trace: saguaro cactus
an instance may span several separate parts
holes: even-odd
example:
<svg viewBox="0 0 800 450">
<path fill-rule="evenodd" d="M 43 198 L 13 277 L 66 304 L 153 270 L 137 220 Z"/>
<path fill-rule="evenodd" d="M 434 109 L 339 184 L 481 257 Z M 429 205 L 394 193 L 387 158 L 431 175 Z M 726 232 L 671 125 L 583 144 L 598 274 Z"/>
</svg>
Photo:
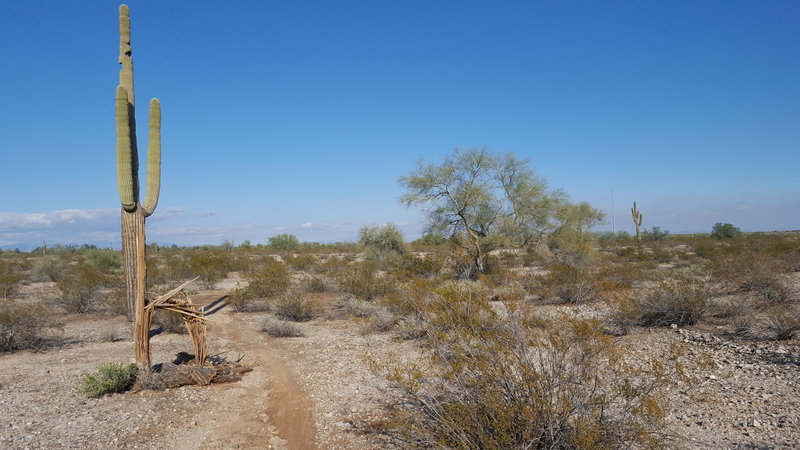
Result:
<svg viewBox="0 0 800 450">
<path fill-rule="evenodd" d="M 641 243 L 640 233 L 640 229 L 642 222 L 642 214 L 638 211 L 637 206 L 635 200 L 631 209 L 632 218 L 635 225 L 636 237 L 638 245 Z"/>
<path fill-rule="evenodd" d="M 139 196 L 138 157 L 135 117 L 135 106 L 129 8 L 124 4 L 119 7 L 119 23 L 120 39 L 119 62 L 122 66 L 120 73 L 120 84 L 116 90 L 117 175 L 121 206 L 121 223 L 125 290 L 128 307 L 128 319 L 134 321 L 135 360 L 137 364 L 150 365 L 149 338 L 151 311 L 146 309 L 145 218 L 153 213 L 157 204 L 160 188 L 161 153 L 160 132 L 161 112 L 159 100 L 152 99 L 150 105 L 146 196 L 142 205 Z"/>
</svg>

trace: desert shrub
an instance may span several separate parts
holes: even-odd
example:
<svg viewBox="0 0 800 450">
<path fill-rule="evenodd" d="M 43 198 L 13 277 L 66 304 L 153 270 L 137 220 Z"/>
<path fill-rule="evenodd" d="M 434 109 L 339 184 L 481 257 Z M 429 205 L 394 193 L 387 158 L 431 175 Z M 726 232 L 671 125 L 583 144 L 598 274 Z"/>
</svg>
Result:
<svg viewBox="0 0 800 450">
<path fill-rule="evenodd" d="M 800 308 L 795 305 L 767 305 L 764 312 L 766 320 L 767 331 L 771 332 L 773 338 L 777 340 L 788 340 L 792 339 L 800 334 Z"/>
<path fill-rule="evenodd" d="M 407 252 L 401 231 L 393 224 L 388 224 L 384 226 L 365 226 L 360 229 L 359 234 L 359 243 L 363 246 L 366 258 L 370 259 L 374 259 L 380 262 L 395 259 Z"/>
<path fill-rule="evenodd" d="M 304 288 L 306 292 L 311 293 L 322 293 L 328 291 L 328 286 L 324 278 L 315 276 L 306 280 L 304 284 Z"/>
<path fill-rule="evenodd" d="M 297 237 L 294 235 L 286 233 L 276 235 L 268 238 L 268 244 L 271 249 L 277 251 L 293 251 L 299 249 L 301 245 Z"/>
<path fill-rule="evenodd" d="M 616 232 L 602 232 L 598 234 L 597 240 L 600 245 L 605 246 L 622 243 L 629 243 L 633 241 L 633 236 L 629 232 L 625 231 L 620 231 Z"/>
<path fill-rule="evenodd" d="M 359 299 L 349 294 L 347 294 L 338 300 L 339 305 L 344 309 L 347 314 L 359 318 L 365 318 L 370 316 L 377 309 L 377 305 L 375 303 Z"/>
<path fill-rule="evenodd" d="M 364 300 L 370 300 L 384 295 L 392 290 L 392 283 L 390 279 L 378 275 L 375 262 L 371 261 L 365 261 L 358 263 L 354 263 L 343 269 L 337 274 L 336 278 L 342 292 L 349 294 Z"/>
<path fill-rule="evenodd" d="M 59 303 L 63 306 L 66 311 L 70 313 L 87 313 L 92 311 L 94 307 L 94 303 L 99 294 L 99 289 L 106 281 L 106 276 L 95 267 L 89 264 L 81 262 L 70 266 L 65 272 L 62 278 L 56 284 L 60 291 Z"/>
<path fill-rule="evenodd" d="M 49 311 L 41 305 L 23 305 L 12 303 L 5 303 L 0 309 L 0 353 L 22 350 L 37 350 L 46 346 L 47 341 L 42 335 L 43 330 L 47 327 L 50 321 Z"/>
<path fill-rule="evenodd" d="M 17 269 L 16 264 L 8 261 L 0 260 L 0 298 L 6 299 L 13 294 L 14 294 L 20 283 L 24 278 L 23 274 Z"/>
<path fill-rule="evenodd" d="M 159 328 L 165 333 L 180 334 L 187 334 L 188 331 L 184 323 L 183 316 L 177 312 L 160 309 L 156 309 L 152 317 L 152 324 Z"/>
<path fill-rule="evenodd" d="M 270 317 L 266 317 L 261 324 L 261 331 L 264 332 L 273 337 L 301 337 L 305 336 L 302 330 L 298 326 L 293 323 L 280 320 Z"/>
<path fill-rule="evenodd" d="M 394 368 L 386 375 L 398 388 L 402 396 L 384 430 L 404 445 L 441 448 L 655 448 L 668 446 L 665 434 L 666 405 L 663 392 L 671 374 L 662 362 L 652 359 L 649 370 L 637 370 L 622 361 L 618 350 L 609 336 L 603 334 L 599 323 L 563 317 L 558 326 L 545 329 L 529 327 L 521 317 L 502 319 L 496 316 L 471 286 L 449 285 L 437 291 L 415 296 L 421 308 L 429 351 L 424 365 Z"/>
<path fill-rule="evenodd" d="M 602 299 L 610 290 L 629 288 L 631 283 L 630 274 L 626 275 L 623 271 L 617 270 L 609 266 L 605 267 L 589 266 L 575 266 L 561 263 L 550 266 L 547 274 L 538 278 L 540 291 L 536 293 L 542 298 L 554 298 L 564 303 L 577 304 Z"/>
<path fill-rule="evenodd" d="M 98 366 L 98 372 L 94 374 L 83 374 L 80 392 L 90 398 L 97 398 L 110 393 L 120 393 L 129 390 L 135 381 L 138 369 L 134 364 L 115 363 L 105 363 Z"/>
<path fill-rule="evenodd" d="M 680 280 L 662 281 L 636 303 L 636 308 L 639 326 L 668 326 L 674 324 L 681 326 L 696 324 L 706 311 L 710 294 L 709 290 L 702 281 L 685 278 Z"/>
<path fill-rule="evenodd" d="M 237 312 L 253 312 L 270 311 L 270 305 L 266 299 L 256 297 L 246 288 L 237 288 L 229 294 L 226 300 L 226 304 L 232 307 Z"/>
<path fill-rule="evenodd" d="M 404 277 L 412 279 L 415 278 L 429 278 L 437 276 L 441 273 L 444 263 L 442 260 L 432 255 L 421 257 L 408 253 L 401 258 L 399 265 L 399 271 Z"/>
<path fill-rule="evenodd" d="M 649 241 L 659 241 L 663 240 L 671 233 L 667 230 L 661 230 L 660 227 L 654 226 L 649 229 L 642 230 L 641 235 L 642 240 Z"/>
<path fill-rule="evenodd" d="M 193 254 L 187 259 L 188 271 L 195 276 L 200 276 L 206 287 L 211 288 L 219 281 L 226 277 L 232 266 L 232 257 L 230 252 L 222 251 L 204 251 Z"/>
<path fill-rule="evenodd" d="M 84 257 L 87 263 L 91 264 L 93 266 L 100 272 L 107 275 L 120 273 L 122 269 L 122 261 L 120 252 L 109 249 L 91 249 L 84 252 Z"/>
<path fill-rule="evenodd" d="M 334 275 L 339 273 L 344 270 L 348 266 L 348 262 L 342 258 L 335 256 L 330 256 L 315 267 L 315 272 L 323 274 Z"/>
<path fill-rule="evenodd" d="M 54 282 L 60 280 L 68 265 L 68 261 L 66 259 L 55 256 L 48 256 L 46 257 L 38 258 L 35 260 L 31 269 L 31 281 L 37 282 L 54 281 Z"/>
<path fill-rule="evenodd" d="M 286 263 L 296 271 L 306 271 L 314 266 L 316 259 L 314 255 L 308 254 L 297 254 L 299 255 L 294 255 L 285 259 Z"/>
<path fill-rule="evenodd" d="M 272 258 L 265 258 L 256 270 L 247 274 L 249 284 L 246 290 L 246 295 L 255 298 L 270 298 L 285 293 L 291 284 L 291 277 L 287 265 Z"/>
<path fill-rule="evenodd" d="M 739 237 L 741 234 L 741 230 L 733 225 L 729 223 L 718 223 L 720 222 L 714 224 L 711 231 L 711 237 L 718 239 L 727 239 Z"/>
<path fill-rule="evenodd" d="M 316 315 L 315 306 L 311 300 L 307 298 L 299 292 L 289 291 L 278 298 L 273 306 L 273 310 L 276 315 L 281 318 L 297 322 L 310 320 Z"/>
</svg>

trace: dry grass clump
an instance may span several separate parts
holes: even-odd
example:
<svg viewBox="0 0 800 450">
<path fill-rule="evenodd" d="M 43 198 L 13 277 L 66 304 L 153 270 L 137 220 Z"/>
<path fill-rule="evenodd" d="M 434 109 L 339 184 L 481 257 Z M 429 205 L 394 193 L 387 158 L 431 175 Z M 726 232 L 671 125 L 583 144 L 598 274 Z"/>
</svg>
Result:
<svg viewBox="0 0 800 450">
<path fill-rule="evenodd" d="M 314 276 L 304 281 L 304 290 L 309 293 L 323 293 L 329 290 L 328 284 L 324 278 L 318 276 Z"/>
<path fill-rule="evenodd" d="M 0 307 L 0 353 L 11 352 L 22 350 L 39 350 L 47 346 L 48 340 L 43 336 L 43 332 L 50 322 L 50 312 L 42 305 L 23 305 L 12 303 L 3 303 Z"/>
<path fill-rule="evenodd" d="M 273 337 L 304 337 L 305 335 L 301 329 L 296 324 L 271 317 L 266 317 L 261 324 L 261 331 L 264 332 Z"/>
<path fill-rule="evenodd" d="M 673 374 L 657 359 L 652 360 L 647 370 L 635 369 L 625 363 L 612 339 L 603 333 L 598 322 L 573 319 L 565 316 L 550 329 L 527 324 L 526 318 L 513 315 L 507 318 L 498 317 L 488 305 L 481 287 L 474 284 L 447 283 L 430 291 L 420 284 L 404 289 L 407 306 L 416 309 L 416 316 L 425 324 L 423 336 L 430 351 L 425 365 L 391 369 L 386 375 L 400 390 L 402 396 L 384 430 L 405 446 L 447 448 L 650 448 L 670 447 L 665 430 L 666 404 L 663 390 Z"/>
</svg>

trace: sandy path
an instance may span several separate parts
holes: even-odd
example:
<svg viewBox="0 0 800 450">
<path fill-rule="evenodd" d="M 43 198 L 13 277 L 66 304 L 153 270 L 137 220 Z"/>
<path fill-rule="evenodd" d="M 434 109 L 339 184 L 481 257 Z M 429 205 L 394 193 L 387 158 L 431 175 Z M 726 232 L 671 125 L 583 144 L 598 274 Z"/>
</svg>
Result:
<svg viewBox="0 0 800 450">
<path fill-rule="evenodd" d="M 246 374 L 241 382 L 229 385 L 219 385 L 227 391 L 221 393 L 225 401 L 233 407 L 216 414 L 209 414 L 203 419 L 206 426 L 203 434 L 183 443 L 188 448 L 283 448 L 293 450 L 316 449 L 316 427 L 313 417 L 313 406 L 307 395 L 298 384 L 285 361 L 269 348 L 277 343 L 262 333 L 253 325 L 224 306 L 211 314 L 208 335 L 214 339 L 209 345 L 212 352 L 218 349 L 227 350 L 244 355 L 243 363 L 253 367 L 253 371 Z M 207 295 L 194 298 L 199 305 L 212 303 L 220 297 Z"/>
</svg>

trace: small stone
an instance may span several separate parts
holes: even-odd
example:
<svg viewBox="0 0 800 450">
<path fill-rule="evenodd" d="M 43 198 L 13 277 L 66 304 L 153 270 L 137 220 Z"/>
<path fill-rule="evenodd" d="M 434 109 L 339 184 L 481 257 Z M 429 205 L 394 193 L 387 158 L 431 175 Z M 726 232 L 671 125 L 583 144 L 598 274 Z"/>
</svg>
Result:
<svg viewBox="0 0 800 450">
<path fill-rule="evenodd" d="M 752 422 L 752 426 L 755 427 L 760 427 L 763 425 L 756 419 L 755 418 Z"/>
</svg>

